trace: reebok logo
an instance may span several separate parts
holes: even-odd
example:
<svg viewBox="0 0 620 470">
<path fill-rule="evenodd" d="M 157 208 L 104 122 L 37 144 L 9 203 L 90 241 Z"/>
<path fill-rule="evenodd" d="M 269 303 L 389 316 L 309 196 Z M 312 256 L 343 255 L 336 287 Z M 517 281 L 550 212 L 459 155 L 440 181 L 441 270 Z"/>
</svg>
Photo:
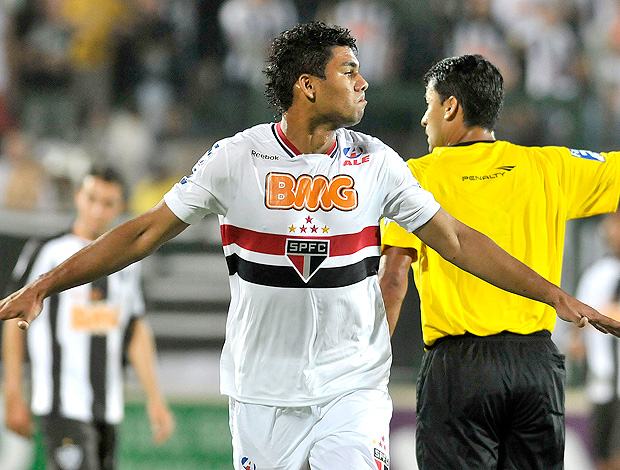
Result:
<svg viewBox="0 0 620 470">
<path fill-rule="evenodd" d="M 252 149 L 251 151 L 251 155 L 256 158 L 259 158 L 265 160 L 279 160 L 279 156 L 277 155 L 269 155 L 258 152 L 257 151 Z"/>
</svg>

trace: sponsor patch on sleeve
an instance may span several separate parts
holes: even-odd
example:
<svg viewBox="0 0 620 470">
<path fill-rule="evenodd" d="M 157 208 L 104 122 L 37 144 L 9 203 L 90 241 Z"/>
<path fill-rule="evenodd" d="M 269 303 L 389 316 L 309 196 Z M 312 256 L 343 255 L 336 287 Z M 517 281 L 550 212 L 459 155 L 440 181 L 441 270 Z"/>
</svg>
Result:
<svg viewBox="0 0 620 470">
<path fill-rule="evenodd" d="M 591 151 L 587 150 L 583 150 L 569 149 L 572 156 L 584 159 L 593 160 L 601 162 L 605 162 L 606 161 L 604 156 L 596 152 Z"/>
</svg>

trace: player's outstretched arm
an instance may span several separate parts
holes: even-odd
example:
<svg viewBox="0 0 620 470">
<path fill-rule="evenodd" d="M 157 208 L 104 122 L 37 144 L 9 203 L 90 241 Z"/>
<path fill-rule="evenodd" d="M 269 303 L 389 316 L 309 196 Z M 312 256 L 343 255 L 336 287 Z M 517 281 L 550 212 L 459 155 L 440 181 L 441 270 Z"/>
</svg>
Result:
<svg viewBox="0 0 620 470">
<path fill-rule="evenodd" d="M 557 286 L 548 281 L 524 264 L 510 255 L 486 236 L 455 219 L 442 209 L 429 221 L 415 232 L 422 241 L 435 250 L 445 259 L 468 272 L 500 288 L 547 304 L 555 308 L 557 315 L 563 320 L 572 322 L 581 327 L 585 326 L 588 322 L 601 331 L 620 337 L 620 323 L 599 313 L 599 312 L 569 295 Z"/>
<path fill-rule="evenodd" d="M 52 270 L 40 276 L 30 284 L 0 301 L 0 320 L 18 318 L 20 328 L 26 329 L 29 325 L 40 313 L 43 300 L 51 295 L 94 280 L 117 271 L 147 256 L 164 243 L 183 231 L 188 225 L 179 219 L 163 201 L 152 209 L 137 217 L 109 231 Z"/>
</svg>

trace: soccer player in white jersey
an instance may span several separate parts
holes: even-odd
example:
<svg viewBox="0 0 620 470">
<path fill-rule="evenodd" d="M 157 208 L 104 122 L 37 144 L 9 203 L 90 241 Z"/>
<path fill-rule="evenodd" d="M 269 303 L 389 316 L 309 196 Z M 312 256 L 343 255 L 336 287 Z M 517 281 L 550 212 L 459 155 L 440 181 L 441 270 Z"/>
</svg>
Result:
<svg viewBox="0 0 620 470">
<path fill-rule="evenodd" d="M 155 370 L 155 351 L 153 337 L 145 321 L 139 264 L 134 264 L 114 274 L 54 295 L 45 301 L 40 319 L 25 334 L 13 320 L 3 325 L 2 360 L 4 375 L 7 427 L 18 434 L 29 437 L 33 426 L 22 386 L 25 335 L 27 340 L 31 365 L 32 387 L 32 412 L 39 417 L 46 451 L 47 469 L 110 470 L 115 469 L 116 429 L 123 416 L 123 365 L 125 354 L 136 371 L 146 394 L 148 411 L 156 442 L 161 443 L 170 436 L 175 422 L 158 385 Z M 13 279 L 17 288 L 53 268 L 106 231 L 125 208 L 125 189 L 119 174 L 110 167 L 90 171 L 75 194 L 76 216 L 70 232 L 43 241 L 34 240 L 27 243 L 14 271 Z"/>
<path fill-rule="evenodd" d="M 26 329 L 39 313 L 43 299 L 65 289 L 99 278 L 141 259 L 209 212 L 218 214 L 230 278 L 232 296 L 221 363 L 221 392 L 229 396 L 234 469 L 343 470 L 389 468 L 389 429 L 392 407 L 387 388 L 391 358 L 389 330 L 377 277 L 380 252 L 379 223 L 382 216 L 394 219 L 456 265 L 502 288 L 552 305 L 562 319 L 584 326 L 588 321 L 603 331 L 620 335 L 620 324 L 570 296 L 503 251 L 488 238 L 450 217 L 414 179 L 403 160 L 390 148 L 375 138 L 344 129 L 361 121 L 366 105 L 365 94 L 368 85 L 359 70 L 354 39 L 346 29 L 313 21 L 284 32 L 273 41 L 266 73 L 268 98 L 283 116 L 277 124 L 261 124 L 215 144 L 199 161 L 189 176 L 182 179 L 156 207 L 112 230 L 56 268 L 0 302 L 0 319 L 19 318 L 19 324 Z"/>
</svg>

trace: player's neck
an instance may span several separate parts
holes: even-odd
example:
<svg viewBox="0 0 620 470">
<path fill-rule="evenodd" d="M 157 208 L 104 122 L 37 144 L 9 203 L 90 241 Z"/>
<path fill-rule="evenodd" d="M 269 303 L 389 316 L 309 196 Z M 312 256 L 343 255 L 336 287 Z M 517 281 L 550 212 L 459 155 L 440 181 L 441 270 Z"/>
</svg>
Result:
<svg viewBox="0 0 620 470">
<path fill-rule="evenodd" d="M 320 154 L 329 152 L 333 148 L 336 137 L 336 132 L 332 126 L 324 125 L 313 126 L 309 121 L 295 118 L 297 117 L 288 113 L 281 117 L 280 128 L 290 142 L 303 154 Z"/>
<path fill-rule="evenodd" d="M 453 136 L 450 140 L 449 145 L 453 145 L 471 142 L 484 141 L 492 141 L 496 140 L 495 136 L 493 131 L 480 127 L 474 127 L 472 128 L 463 128 Z"/>
</svg>

